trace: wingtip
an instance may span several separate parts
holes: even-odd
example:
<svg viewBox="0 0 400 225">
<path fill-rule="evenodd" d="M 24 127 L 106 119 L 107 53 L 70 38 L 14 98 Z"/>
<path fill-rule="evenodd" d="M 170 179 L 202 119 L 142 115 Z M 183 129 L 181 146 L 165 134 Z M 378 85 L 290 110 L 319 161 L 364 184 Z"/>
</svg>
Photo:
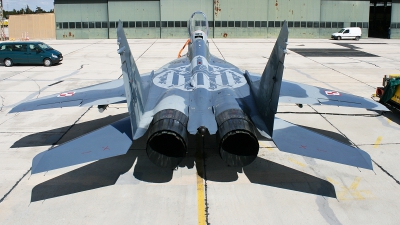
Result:
<svg viewBox="0 0 400 225">
<path fill-rule="evenodd" d="M 35 174 L 46 171 L 43 167 L 43 166 L 41 167 L 40 161 L 47 152 L 48 151 L 43 151 L 45 152 L 42 152 L 38 154 L 33 158 L 32 162 L 31 173 L 32 175 Z"/>
<path fill-rule="evenodd" d="M 361 149 L 357 149 L 359 150 L 359 152 L 364 159 L 366 163 L 364 167 L 361 167 L 365 169 L 373 170 L 372 158 L 371 157 L 368 153 Z"/>
<path fill-rule="evenodd" d="M 9 114 L 13 113 L 17 113 L 21 111 L 19 111 L 15 108 L 13 108 L 7 113 Z"/>
<path fill-rule="evenodd" d="M 7 113 L 9 114 L 13 113 L 17 113 L 25 111 L 31 111 L 28 109 L 24 109 L 26 108 L 21 107 L 21 105 L 18 105 L 14 107 Z"/>
<path fill-rule="evenodd" d="M 376 111 L 387 112 L 391 110 L 389 109 L 384 105 L 379 103 L 379 105 L 371 109 L 371 110 Z"/>
</svg>

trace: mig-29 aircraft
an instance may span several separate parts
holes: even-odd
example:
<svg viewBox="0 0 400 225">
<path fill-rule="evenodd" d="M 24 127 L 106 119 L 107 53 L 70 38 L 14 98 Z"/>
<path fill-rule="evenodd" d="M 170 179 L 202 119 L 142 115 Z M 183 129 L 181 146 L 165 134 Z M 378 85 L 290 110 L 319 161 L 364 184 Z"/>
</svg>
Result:
<svg viewBox="0 0 400 225">
<path fill-rule="evenodd" d="M 190 18 L 188 30 L 190 37 L 187 54 L 150 73 L 140 75 L 120 21 L 117 29 L 118 53 L 121 59 L 123 79 L 113 81 L 45 97 L 25 102 L 12 109 L 10 113 L 52 108 L 76 106 L 86 107 L 96 105 L 103 111 L 108 104 L 126 102 L 128 106 L 129 116 L 123 119 L 35 156 L 32 165 L 32 174 L 92 161 L 124 154 L 137 139 L 148 133 L 146 152 L 150 160 L 156 165 L 172 169 L 177 167 L 186 155 L 188 142 L 188 134 L 216 134 L 220 156 L 230 166 L 246 166 L 256 159 L 259 149 L 257 130 L 262 136 L 272 139 L 280 151 L 301 155 L 372 170 L 372 164 L 370 156 L 362 150 L 348 146 L 329 138 L 275 117 L 279 103 L 331 105 L 353 107 L 382 111 L 387 111 L 385 107 L 369 99 L 335 91 L 282 80 L 288 36 L 287 22 L 284 23 L 263 73 L 259 75 L 244 71 L 229 63 L 212 55 L 209 50 L 208 33 L 208 22 L 204 13 L 195 11 Z"/>
</svg>

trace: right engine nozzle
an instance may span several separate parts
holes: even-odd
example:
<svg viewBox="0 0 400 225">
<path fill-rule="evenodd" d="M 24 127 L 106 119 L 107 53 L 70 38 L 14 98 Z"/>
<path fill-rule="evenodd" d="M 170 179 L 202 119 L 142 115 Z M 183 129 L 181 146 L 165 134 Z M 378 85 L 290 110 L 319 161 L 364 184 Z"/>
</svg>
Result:
<svg viewBox="0 0 400 225">
<path fill-rule="evenodd" d="M 167 109 L 159 112 L 155 115 L 149 129 L 149 136 L 146 151 L 149 158 L 152 162 L 158 166 L 172 169 L 176 168 L 186 155 L 187 147 L 187 125 L 188 119 L 186 115 L 179 111 L 171 109 Z"/>
<path fill-rule="evenodd" d="M 255 127 L 251 121 L 243 111 L 239 109 L 229 109 L 219 114 L 216 119 L 218 124 L 218 132 L 220 155 L 223 160 L 230 166 L 238 166 L 242 167 L 247 165 L 254 161 L 258 154 L 259 149 L 259 145 L 258 140 L 255 134 Z"/>
</svg>

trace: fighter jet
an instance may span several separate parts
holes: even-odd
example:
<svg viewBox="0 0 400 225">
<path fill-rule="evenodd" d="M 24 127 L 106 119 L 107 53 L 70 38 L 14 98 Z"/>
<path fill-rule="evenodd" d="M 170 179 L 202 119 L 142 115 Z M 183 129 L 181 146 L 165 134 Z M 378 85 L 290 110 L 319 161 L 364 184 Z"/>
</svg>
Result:
<svg viewBox="0 0 400 225">
<path fill-rule="evenodd" d="M 140 74 L 120 21 L 117 30 L 118 54 L 120 55 L 123 78 L 117 80 L 24 102 L 12 109 L 10 113 L 62 107 L 80 106 L 81 107 L 98 106 L 100 111 L 110 104 L 126 102 L 130 116 L 73 140 L 36 155 L 32 163 L 32 174 L 115 156 L 125 154 L 143 135 L 147 134 L 147 144 L 146 151 L 150 160 L 158 166 L 173 169 L 177 167 L 187 154 L 189 134 L 216 135 L 220 156 L 228 165 L 242 167 L 251 163 L 256 159 L 259 149 L 257 133 L 272 140 L 281 151 L 367 169 L 373 169 L 370 156 L 362 150 L 344 144 L 319 134 L 280 119 L 276 117 L 278 103 L 330 105 L 364 108 L 379 111 L 387 111 L 385 107 L 369 99 L 364 98 L 336 91 L 282 80 L 289 33 L 287 23 L 284 22 L 264 71 L 261 75 L 241 70 L 237 67 L 211 54 L 209 48 L 208 35 L 209 29 L 206 15 L 199 11 L 193 13 L 189 21 L 188 30 L 190 38 L 187 54 L 167 64 L 155 71 L 145 74 Z"/>
</svg>

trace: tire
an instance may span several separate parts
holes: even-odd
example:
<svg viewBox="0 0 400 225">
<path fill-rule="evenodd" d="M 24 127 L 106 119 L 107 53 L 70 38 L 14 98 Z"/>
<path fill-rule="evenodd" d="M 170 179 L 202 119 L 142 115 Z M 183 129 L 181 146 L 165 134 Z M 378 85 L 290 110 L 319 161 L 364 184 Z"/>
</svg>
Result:
<svg viewBox="0 0 400 225">
<path fill-rule="evenodd" d="M 4 63 L 6 67 L 10 67 L 13 66 L 13 61 L 12 60 L 7 58 L 7 59 L 4 60 Z"/>
<path fill-rule="evenodd" d="M 340 35 L 339 37 L 338 35 L 337 40 L 341 40 L 342 39 Z"/>
<path fill-rule="evenodd" d="M 355 39 L 357 41 L 361 38 L 358 36 L 356 36 Z"/>
<path fill-rule="evenodd" d="M 48 58 L 45 58 L 43 61 L 43 65 L 46 67 L 48 67 L 52 65 L 52 61 Z"/>
</svg>

